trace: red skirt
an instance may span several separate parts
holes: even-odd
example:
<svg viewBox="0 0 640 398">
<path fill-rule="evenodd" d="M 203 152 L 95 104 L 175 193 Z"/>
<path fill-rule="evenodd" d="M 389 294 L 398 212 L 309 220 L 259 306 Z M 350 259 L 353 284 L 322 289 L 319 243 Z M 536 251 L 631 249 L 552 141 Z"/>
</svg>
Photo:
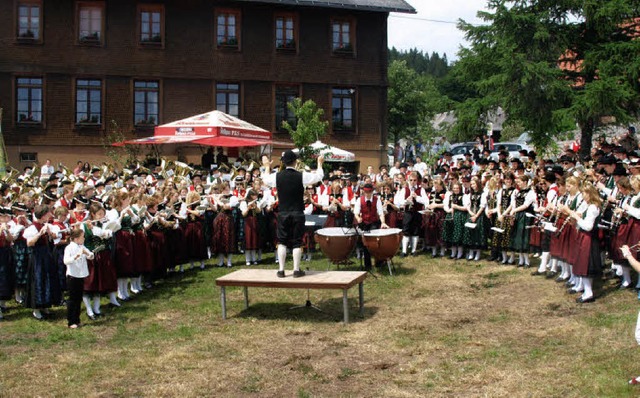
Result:
<svg viewBox="0 0 640 398">
<path fill-rule="evenodd" d="M 117 276 L 116 269 L 113 264 L 111 258 L 111 251 L 105 249 L 95 254 L 93 260 L 88 260 L 89 276 L 84 279 L 84 292 L 89 293 L 93 293 L 104 294 L 117 291 Z"/>
<path fill-rule="evenodd" d="M 574 244 L 576 248 L 574 252 L 573 264 L 573 274 L 582 277 L 594 277 L 601 274 L 601 267 L 600 242 L 592 236 L 598 232 L 596 231 L 587 232 L 583 231 L 576 231 L 575 235 Z"/>
<path fill-rule="evenodd" d="M 529 243 L 530 247 L 535 248 L 539 248 L 541 247 L 542 239 L 542 235 L 543 233 L 537 225 L 535 227 L 530 229 L 530 238 Z"/>
<path fill-rule="evenodd" d="M 257 217 L 252 215 L 251 215 L 244 218 L 245 242 L 245 250 L 258 250 L 260 247 L 260 241 L 258 232 Z"/>
<path fill-rule="evenodd" d="M 195 220 L 187 223 L 184 234 L 187 247 L 189 260 L 203 260 L 207 258 L 207 252 L 204 237 L 204 232 L 203 225 L 201 220 Z"/>
<path fill-rule="evenodd" d="M 444 246 L 444 242 L 442 240 L 442 232 L 443 224 L 445 216 L 445 211 L 441 209 L 437 209 L 431 214 L 427 214 L 423 215 L 424 238 L 425 246 Z"/>
<path fill-rule="evenodd" d="M 138 275 L 149 273 L 153 270 L 153 264 L 150 253 L 149 244 L 148 240 L 147 235 L 144 230 L 135 231 L 134 248 L 133 254 L 135 263 L 135 274 Z"/>
<path fill-rule="evenodd" d="M 215 218 L 213 227 L 212 252 L 219 254 L 230 254 L 236 251 L 235 230 L 233 219 L 230 213 L 222 212 Z"/>
<path fill-rule="evenodd" d="M 148 233 L 148 238 L 150 255 L 152 267 L 151 270 L 152 273 L 162 274 L 166 269 L 173 265 L 172 261 L 169 257 L 170 253 L 167 249 L 166 241 L 164 231 L 157 229 L 151 229 Z"/>
<path fill-rule="evenodd" d="M 115 240 L 115 265 L 118 278 L 120 278 L 136 276 L 135 269 L 134 244 L 135 236 L 133 232 L 121 230 L 116 233 Z"/>
<path fill-rule="evenodd" d="M 398 212 L 394 210 L 391 210 L 386 214 L 385 219 L 387 225 L 391 228 L 398 228 Z M 400 223 L 400 228 L 402 227 Z"/>
</svg>

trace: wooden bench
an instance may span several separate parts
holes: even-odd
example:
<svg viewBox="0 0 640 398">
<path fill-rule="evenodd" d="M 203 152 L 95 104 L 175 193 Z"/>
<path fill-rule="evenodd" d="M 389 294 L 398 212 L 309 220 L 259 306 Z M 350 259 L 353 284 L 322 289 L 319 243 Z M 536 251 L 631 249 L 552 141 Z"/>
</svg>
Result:
<svg viewBox="0 0 640 398">
<path fill-rule="evenodd" d="M 249 307 L 248 287 L 281 288 L 306 289 L 343 289 L 343 305 L 344 323 L 349 324 L 348 289 L 357 284 L 359 285 L 359 304 L 360 314 L 363 315 L 364 309 L 364 296 L 363 282 L 368 273 L 360 271 L 329 271 L 323 272 L 307 271 L 305 276 L 294 279 L 292 271 L 286 271 L 286 278 L 278 278 L 275 270 L 253 269 L 241 269 L 216 279 L 216 285 L 221 287 L 222 318 L 226 320 L 226 286 L 238 286 L 244 288 L 244 295 L 245 309 Z"/>
</svg>

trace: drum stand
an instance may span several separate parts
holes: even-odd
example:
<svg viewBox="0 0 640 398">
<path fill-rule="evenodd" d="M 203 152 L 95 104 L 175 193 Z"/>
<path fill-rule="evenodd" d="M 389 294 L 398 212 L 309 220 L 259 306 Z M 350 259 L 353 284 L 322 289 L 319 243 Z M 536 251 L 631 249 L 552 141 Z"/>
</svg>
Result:
<svg viewBox="0 0 640 398">
<path fill-rule="evenodd" d="M 364 245 L 362 237 L 363 237 L 364 231 L 363 231 L 358 228 L 356 228 L 357 235 L 358 237 L 358 241 L 355 246 L 355 250 L 358 250 L 358 243 L 360 243 L 363 250 L 361 253 L 360 258 L 360 269 L 361 271 L 365 271 L 364 266 L 363 261 L 364 263 L 364 249 L 368 250 Z M 378 277 L 373 272 L 373 264 L 372 267 L 368 270 L 366 270 L 366 272 L 372 276 L 377 279 Z M 371 258 L 371 253 L 370 256 Z"/>
<path fill-rule="evenodd" d="M 317 306 L 313 305 L 310 299 L 310 289 L 306 289 L 307 291 L 307 299 L 304 305 L 300 305 L 291 307 L 288 309 L 291 310 L 302 308 L 310 308 L 314 309 L 319 312 L 324 312 L 322 309 Z M 309 269 L 307 266 L 307 271 L 309 271 Z"/>
</svg>

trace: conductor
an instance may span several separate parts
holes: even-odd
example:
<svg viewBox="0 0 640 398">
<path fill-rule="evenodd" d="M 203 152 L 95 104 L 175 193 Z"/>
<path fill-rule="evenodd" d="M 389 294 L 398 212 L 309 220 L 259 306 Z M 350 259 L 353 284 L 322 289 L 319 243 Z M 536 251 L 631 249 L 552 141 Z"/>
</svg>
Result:
<svg viewBox="0 0 640 398">
<path fill-rule="evenodd" d="M 286 252 L 288 247 L 292 249 L 294 278 L 300 277 L 305 275 L 304 271 L 300 270 L 300 265 L 302 254 L 302 241 L 305 228 L 304 201 L 304 187 L 315 184 L 321 181 L 324 174 L 322 167 L 325 158 L 320 155 L 317 159 L 317 170 L 309 172 L 300 172 L 295 169 L 297 156 L 292 150 L 287 150 L 282 155 L 281 162 L 285 165 L 285 169 L 275 174 L 270 174 L 271 161 L 265 156 L 261 157 L 264 169 L 263 182 L 270 187 L 276 187 L 279 200 L 279 210 L 277 218 L 277 235 L 278 241 L 277 254 L 279 266 L 277 276 L 281 278 L 285 277 Z"/>
</svg>

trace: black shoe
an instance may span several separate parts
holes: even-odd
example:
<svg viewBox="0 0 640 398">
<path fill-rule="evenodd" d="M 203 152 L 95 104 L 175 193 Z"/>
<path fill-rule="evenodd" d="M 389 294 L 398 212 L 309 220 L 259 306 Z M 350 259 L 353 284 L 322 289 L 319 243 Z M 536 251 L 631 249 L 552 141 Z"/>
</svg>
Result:
<svg viewBox="0 0 640 398">
<path fill-rule="evenodd" d="M 96 315 L 88 315 L 88 318 L 91 320 L 95 321 L 97 319 Z"/>
<path fill-rule="evenodd" d="M 284 278 L 285 276 L 285 271 L 277 271 L 277 277 L 280 278 Z"/>
<path fill-rule="evenodd" d="M 404 253 L 404 251 L 401 255 L 402 259 L 403 258 L 407 257 L 407 253 Z"/>
<path fill-rule="evenodd" d="M 582 293 L 581 291 L 576 290 L 572 288 L 568 289 L 567 288 L 567 293 L 571 294 Z"/>
<path fill-rule="evenodd" d="M 535 270 L 537 271 L 532 272 L 531 275 L 533 276 L 537 276 L 546 275 L 546 273 L 544 271 L 542 272 Z"/>
<path fill-rule="evenodd" d="M 416 257 L 418 254 L 418 252 L 413 252 L 410 254 L 414 257 Z"/>
<path fill-rule="evenodd" d="M 620 284 L 618 288 L 618 289 L 622 290 L 631 289 L 632 287 L 632 285 L 630 284 L 625 286 L 625 285 Z"/>
<path fill-rule="evenodd" d="M 296 278 L 301 277 L 305 275 L 305 271 L 301 270 L 297 270 L 293 272 L 293 277 Z"/>
<path fill-rule="evenodd" d="M 558 273 L 555 271 L 551 271 L 547 273 L 546 278 L 547 279 L 551 279 L 555 277 Z"/>
<path fill-rule="evenodd" d="M 581 298 L 583 297 L 579 297 L 576 299 L 576 303 L 590 303 L 595 301 L 595 297 L 593 296 L 590 297 L 585 299 Z"/>
<path fill-rule="evenodd" d="M 104 314 L 100 312 L 101 313 L 94 313 L 95 317 L 100 317 L 104 316 Z"/>
<path fill-rule="evenodd" d="M 574 283 L 571 283 L 568 279 L 565 283 L 566 288 L 567 287 L 570 287 L 574 285 Z"/>
</svg>

